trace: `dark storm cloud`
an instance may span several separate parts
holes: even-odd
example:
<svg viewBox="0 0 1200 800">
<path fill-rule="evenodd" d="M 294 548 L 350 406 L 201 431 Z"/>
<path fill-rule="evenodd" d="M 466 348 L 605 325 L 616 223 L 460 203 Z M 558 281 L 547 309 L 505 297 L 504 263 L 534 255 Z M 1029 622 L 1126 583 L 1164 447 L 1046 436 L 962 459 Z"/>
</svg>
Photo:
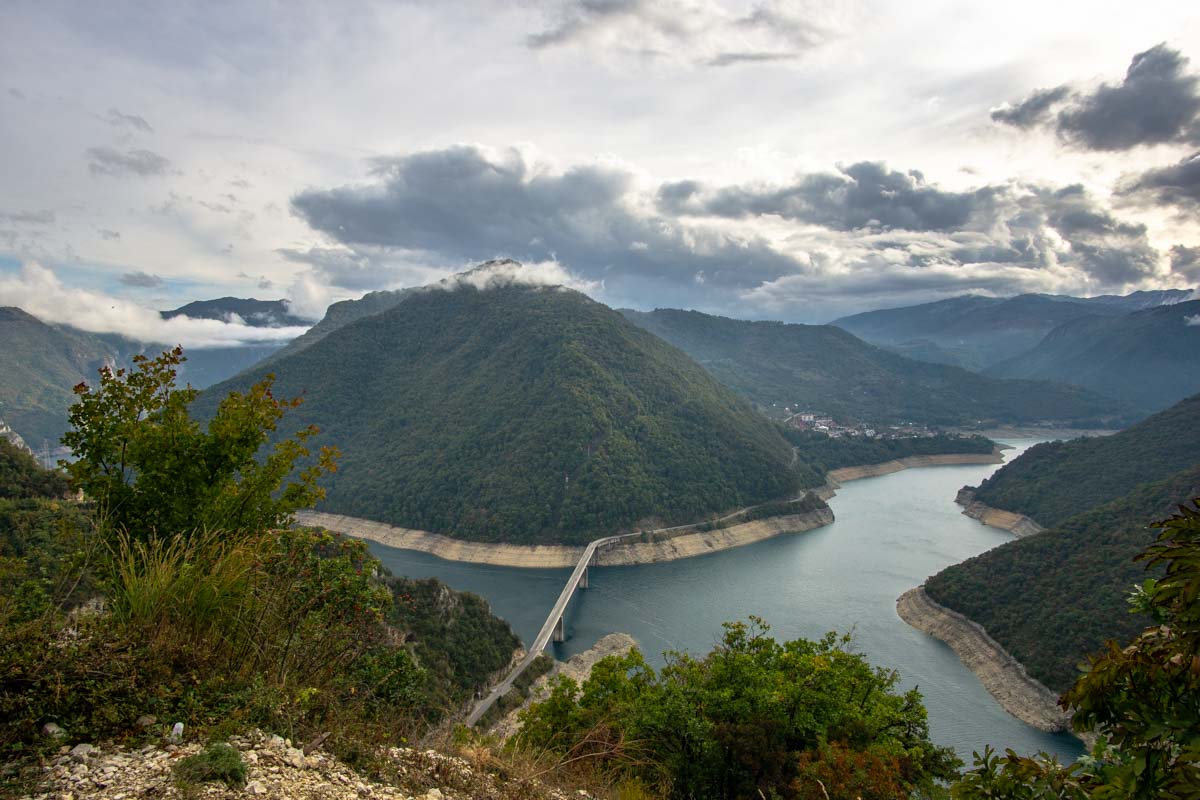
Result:
<svg viewBox="0 0 1200 800">
<path fill-rule="evenodd" d="M 679 0 L 567 0 L 550 5 L 547 27 L 526 37 L 525 44 L 535 50 L 600 41 L 606 51 L 615 50 L 642 58 L 678 57 L 699 65 L 717 67 L 791 60 L 829 40 L 836 34 L 819 16 L 808 9 L 796 9 L 777 1 L 760 2 L 742 17 L 731 14 L 719 4 L 711 2 L 683 2 Z"/>
<path fill-rule="evenodd" d="M 991 113 L 992 120 L 1022 128 L 1028 128 L 1046 120 L 1052 107 L 1069 97 L 1070 91 L 1067 86 L 1059 86 L 1049 89 L 1035 90 L 1031 95 L 1015 105 L 994 109 Z"/>
<path fill-rule="evenodd" d="M 545 30 L 528 36 L 525 43 L 532 49 L 540 49 L 568 43 L 592 28 L 603 25 L 616 18 L 637 13 L 644 10 L 648 4 L 642 0 L 576 0 L 562 5 L 557 22 Z"/>
<path fill-rule="evenodd" d="M 1149 170 L 1122 182 L 1117 189 L 1117 194 L 1139 205 L 1169 205 L 1190 213 L 1200 212 L 1200 151 L 1174 164 Z"/>
<path fill-rule="evenodd" d="M 293 212 L 337 244 L 279 252 L 290 260 L 307 263 L 324 282 L 357 290 L 387 286 L 393 263 L 453 268 L 495 257 L 557 262 L 578 278 L 604 286 L 609 298 L 635 304 L 647 297 L 670 298 L 670 304 L 720 307 L 744 296 L 759 309 L 775 308 L 773 296 L 804 304 L 809 293 L 846 291 L 843 303 L 865 290 L 882 297 L 894 286 L 897 297 L 923 299 L 947 292 L 1079 291 L 1079 287 L 1117 289 L 1159 273 L 1160 254 L 1149 244 L 1145 227 L 1123 221 L 1079 186 L 1055 187 L 1012 183 L 952 193 L 926 181 L 919 171 L 901 172 L 868 161 L 828 173 L 801 174 L 785 186 L 709 186 L 696 181 L 678 181 L 646 193 L 629 171 L 613 166 L 580 166 L 554 172 L 511 151 L 499 157 L 474 147 L 463 146 L 376 161 L 369 183 L 303 192 L 292 198 Z"/>
<path fill-rule="evenodd" d="M 702 269 L 711 282 L 733 285 L 757 283 L 798 269 L 796 261 L 754 236 L 733 236 L 716 230 L 687 228 L 677 221 L 635 210 L 629 201 L 634 181 L 632 174 L 613 167 L 582 166 L 551 174 L 529 163 L 516 151 L 496 160 L 475 147 L 462 146 L 378 161 L 374 173 L 376 181 L 368 185 L 306 191 L 292 198 L 292 209 L 311 226 L 345 245 L 386 247 L 432 256 L 445 265 L 500 256 L 536 261 L 558 259 L 591 280 L 614 274 L 637 274 L 689 281 Z"/>
<path fill-rule="evenodd" d="M 1170 256 L 1171 272 L 1188 280 L 1200 284 L 1200 247 L 1191 247 L 1176 245 L 1170 249 Z"/>
<path fill-rule="evenodd" d="M 165 286 L 165 281 L 159 276 L 154 274 L 150 274 L 140 270 L 135 272 L 128 272 L 120 275 L 118 279 L 121 284 L 135 288 L 143 288 L 156 289 Z"/>
<path fill-rule="evenodd" d="M 1121 83 L 1104 83 L 1094 90 L 1072 93 L 1064 86 L 1036 92 L 1013 108 L 993 111 L 992 119 L 1026 129 L 1043 121 L 1052 127 L 1064 141 L 1085 149 L 1112 151 L 1129 149 L 1136 146 L 1169 143 L 1200 144 L 1200 76 L 1187 71 L 1188 59 L 1164 43 L 1135 55 Z M 1063 106 L 1056 116 L 1049 115 L 1051 108 L 1059 104 Z"/>
<path fill-rule="evenodd" d="M 125 114 L 114 108 L 110 108 L 107 113 L 102 119 L 109 124 L 114 126 L 130 128 L 145 133 L 150 133 L 154 130 L 147 121 L 141 116 L 134 114 Z"/>
<path fill-rule="evenodd" d="M 89 162 L 89 168 L 92 174 L 117 176 L 134 175 L 144 177 L 166 174 L 171 162 L 166 158 L 146 149 L 139 149 L 122 152 L 110 147 L 92 147 L 87 150 L 85 154 Z"/>
<path fill-rule="evenodd" d="M 795 60 L 799 55 L 791 53 L 756 52 L 725 52 L 708 59 L 703 63 L 708 66 L 723 67 L 751 63 L 764 63 Z"/>
<path fill-rule="evenodd" d="M 781 188 L 729 187 L 710 191 L 693 181 L 664 185 L 659 191 L 658 202 L 661 209 L 671 214 L 739 218 L 770 215 L 838 230 L 853 230 L 863 228 L 895 228 L 907 230 L 948 231 L 962 228 L 991 190 L 961 193 L 943 191 L 927 184 L 919 171 L 895 172 L 878 162 L 862 162 L 841 168 L 840 173 L 816 173 L 799 176 L 793 184 Z"/>
</svg>

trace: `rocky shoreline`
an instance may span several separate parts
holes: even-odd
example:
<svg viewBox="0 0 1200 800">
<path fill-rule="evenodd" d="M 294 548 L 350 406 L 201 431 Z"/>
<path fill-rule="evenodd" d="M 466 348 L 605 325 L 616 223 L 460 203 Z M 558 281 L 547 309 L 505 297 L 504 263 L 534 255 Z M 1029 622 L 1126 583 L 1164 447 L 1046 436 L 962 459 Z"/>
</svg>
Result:
<svg viewBox="0 0 1200 800">
<path fill-rule="evenodd" d="M 938 604 L 929 597 L 921 586 L 907 592 L 897 599 L 897 613 L 907 624 L 942 641 L 952 648 L 961 661 L 976 675 L 987 690 L 1009 714 L 1040 730 L 1050 732 L 1069 731 L 1070 716 L 1057 705 L 1058 695 L 1027 674 L 1023 666 L 997 642 L 989 636 L 983 627 L 964 616 Z"/>
<path fill-rule="evenodd" d="M 975 487 L 965 486 L 958 492 L 955 502 L 964 507 L 963 514 L 991 527 L 1009 531 L 1019 538 L 1038 533 L 1046 529 L 1031 518 L 1018 513 L 995 508 L 974 499 L 976 491 Z"/>
<path fill-rule="evenodd" d="M 470 542 L 423 531 L 402 528 L 378 522 L 322 512 L 299 512 L 296 516 L 297 524 L 321 527 L 339 533 L 376 542 L 387 546 L 424 552 L 447 560 L 522 568 L 565 568 L 575 566 L 583 552 L 584 547 L 556 545 L 519 545 Z M 761 519 L 704 532 L 680 532 L 673 535 L 609 547 L 596 553 L 595 564 L 603 566 L 649 564 L 693 557 L 749 544 L 786 533 L 800 533 L 833 523 L 833 514 L 827 508 L 818 511 Z"/>
<path fill-rule="evenodd" d="M 375 521 L 324 512 L 305 511 L 296 513 L 297 524 L 325 528 L 331 531 L 393 547 L 423 552 L 447 560 L 490 565 L 524 568 L 566 568 L 575 566 L 584 551 L 582 546 L 552 545 L 518 545 L 465 541 L 426 531 L 405 528 Z M 652 564 L 694 557 L 750 544 L 784 534 L 805 532 L 830 524 L 835 520 L 832 511 L 824 509 L 818 511 L 760 519 L 708 531 L 689 530 L 687 525 L 669 535 L 651 534 L 647 540 L 620 544 L 597 552 L 594 564 L 605 566 Z M 812 491 L 823 499 L 833 497 L 841 483 L 862 478 L 881 476 L 907 469 L 948 465 L 990 464 L 1003 462 L 1002 447 L 998 446 L 990 453 L 911 456 L 882 463 L 841 468 L 830 472 L 825 485 Z"/>
</svg>

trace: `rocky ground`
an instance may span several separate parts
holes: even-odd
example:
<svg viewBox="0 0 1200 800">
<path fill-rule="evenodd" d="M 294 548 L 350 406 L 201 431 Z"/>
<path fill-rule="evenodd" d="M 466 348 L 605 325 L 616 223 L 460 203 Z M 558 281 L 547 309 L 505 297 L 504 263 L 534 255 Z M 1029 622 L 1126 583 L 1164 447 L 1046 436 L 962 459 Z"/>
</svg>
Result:
<svg viewBox="0 0 1200 800">
<path fill-rule="evenodd" d="M 183 798 L 240 798 L 245 797 L 317 799 L 402 798 L 406 800 L 461 800 L 481 798 L 500 800 L 587 800 L 587 792 L 566 793 L 532 781 L 498 777 L 479 764 L 431 750 L 393 749 L 387 752 L 383 770 L 392 777 L 388 784 L 370 781 L 327 754 L 313 752 L 308 754 L 280 737 L 257 732 L 228 741 L 238 751 L 247 768 L 245 784 L 231 787 L 221 783 L 190 783 L 178 781 L 174 767 L 180 760 L 203 749 L 199 743 L 183 744 L 156 743 L 133 749 L 104 745 L 80 744 L 64 748 L 44 766 L 44 780 L 35 793 L 24 795 L 29 800 L 119 800 Z"/>
</svg>

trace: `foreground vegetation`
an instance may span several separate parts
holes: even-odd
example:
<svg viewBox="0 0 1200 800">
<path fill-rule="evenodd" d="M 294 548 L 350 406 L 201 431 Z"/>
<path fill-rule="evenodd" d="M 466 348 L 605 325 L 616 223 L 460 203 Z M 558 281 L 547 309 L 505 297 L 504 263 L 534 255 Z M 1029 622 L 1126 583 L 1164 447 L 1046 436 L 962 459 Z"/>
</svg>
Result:
<svg viewBox="0 0 1200 800">
<path fill-rule="evenodd" d="M 260 462 L 253 457 L 291 404 L 274 399 L 268 382 L 229 398 L 204 430 L 186 414 L 191 392 L 173 387 L 178 352 L 138 362 L 134 370 L 103 373 L 97 387 L 78 387 L 71 442 L 79 459 L 69 467 L 75 485 L 88 488 L 87 507 L 64 499 L 64 477 L 43 472 L 29 456 L 0 441 L 0 549 L 0 756 L 31 755 L 60 741 L 41 735 L 42 726 L 54 722 L 70 742 L 147 735 L 143 716 L 158 719 L 152 728 L 183 721 L 187 732 L 216 737 L 257 725 L 304 742 L 326 733 L 325 747 L 355 762 L 369 758 L 378 746 L 424 730 L 469 699 L 493 672 L 507 665 L 518 640 L 479 598 L 454 593 L 437 582 L 389 578 L 362 543 L 320 531 L 287 529 L 290 511 L 321 496 L 317 480 L 335 465 L 333 452 L 295 474 L 293 465 L 309 455 L 302 436 L 278 441 Z"/>
</svg>

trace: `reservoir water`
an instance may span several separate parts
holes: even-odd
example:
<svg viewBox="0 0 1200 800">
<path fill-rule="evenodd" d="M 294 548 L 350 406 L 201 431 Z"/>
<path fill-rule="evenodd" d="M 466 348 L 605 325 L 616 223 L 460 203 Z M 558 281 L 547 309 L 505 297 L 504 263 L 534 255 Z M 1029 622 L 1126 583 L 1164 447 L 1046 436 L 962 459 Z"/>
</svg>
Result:
<svg viewBox="0 0 1200 800">
<path fill-rule="evenodd" d="M 876 664 L 899 670 L 903 689 L 919 686 L 928 709 L 932 738 L 940 744 L 953 746 L 966 763 L 986 745 L 1030 755 L 1043 749 L 1071 761 L 1084 750 L 1070 734 L 1045 734 L 1008 715 L 945 644 L 908 626 L 895 613 L 895 598 L 937 571 L 1010 540 L 1012 534 L 987 527 L 961 514 L 953 499 L 961 485 L 975 485 L 997 468 L 993 465 L 925 467 L 847 483 L 830 502 L 837 520 L 830 526 L 690 559 L 660 564 L 592 569 L 589 589 L 576 592 L 564 617 L 569 640 L 551 647 L 560 660 L 586 649 L 608 632 L 632 634 L 653 666 L 661 666 L 665 650 L 684 650 L 703 655 L 720 639 L 722 622 L 755 615 L 766 619 L 776 639 L 816 638 L 831 630 L 853 633 L 853 648 Z M 423 577 L 436 576 L 454 588 L 482 595 L 526 643 L 533 639 L 570 573 L 567 569 L 517 569 L 446 561 L 423 553 L 370 544 L 373 551 L 395 574 Z M 1009 461 L 1035 442 L 1010 440 Z"/>
</svg>

